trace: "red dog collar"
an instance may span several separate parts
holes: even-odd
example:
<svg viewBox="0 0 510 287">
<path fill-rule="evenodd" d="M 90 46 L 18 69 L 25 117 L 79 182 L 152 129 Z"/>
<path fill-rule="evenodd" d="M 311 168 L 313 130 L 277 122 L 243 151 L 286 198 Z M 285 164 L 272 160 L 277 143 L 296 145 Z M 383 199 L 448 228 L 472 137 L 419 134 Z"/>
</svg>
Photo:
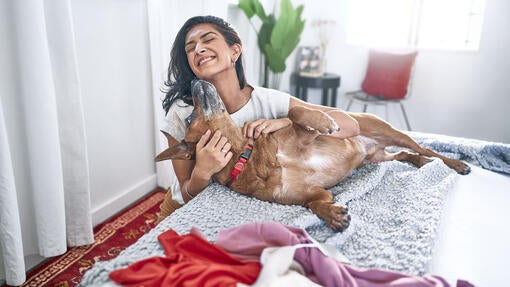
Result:
<svg viewBox="0 0 510 287">
<path fill-rule="evenodd" d="M 237 177 L 243 169 L 246 163 L 250 157 L 252 152 L 253 146 L 254 145 L 248 144 L 247 144 L 244 151 L 241 154 L 233 169 L 230 174 L 230 178 L 226 185 L 229 187 L 231 184 Z"/>
</svg>

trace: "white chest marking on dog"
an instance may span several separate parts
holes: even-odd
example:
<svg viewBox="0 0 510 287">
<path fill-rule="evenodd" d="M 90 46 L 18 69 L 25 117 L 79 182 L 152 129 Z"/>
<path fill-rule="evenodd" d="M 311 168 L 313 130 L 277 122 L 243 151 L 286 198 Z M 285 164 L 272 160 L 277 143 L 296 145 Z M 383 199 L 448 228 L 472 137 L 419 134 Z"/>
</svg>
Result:
<svg viewBox="0 0 510 287">
<path fill-rule="evenodd" d="M 330 165 L 331 160 L 332 159 L 325 156 L 317 155 L 313 155 L 313 156 L 306 160 L 305 159 L 304 165 L 308 166 L 316 170 L 320 170 L 324 168 L 328 168 L 326 167 Z"/>
<path fill-rule="evenodd" d="M 318 154 L 316 153 L 308 158 L 302 158 L 299 156 L 290 156 L 280 151 L 277 154 L 278 160 L 282 166 L 282 181 L 291 185 L 297 180 L 303 180 L 304 187 L 310 184 L 322 186 L 323 185 L 331 185 L 331 180 L 328 175 L 328 171 L 333 163 L 333 159 L 327 154 Z M 288 184 L 284 184 L 279 192 L 275 193 L 275 197 L 285 197 L 287 192 L 290 192 Z"/>
<path fill-rule="evenodd" d="M 310 157 L 306 159 L 301 159 L 298 157 L 290 157 L 280 151 L 276 154 L 279 161 L 284 167 L 288 164 L 295 165 L 296 162 L 301 162 L 300 165 L 304 167 L 308 167 L 316 170 L 320 170 L 328 167 L 331 163 L 332 159 L 326 155 L 315 154 Z"/>
</svg>

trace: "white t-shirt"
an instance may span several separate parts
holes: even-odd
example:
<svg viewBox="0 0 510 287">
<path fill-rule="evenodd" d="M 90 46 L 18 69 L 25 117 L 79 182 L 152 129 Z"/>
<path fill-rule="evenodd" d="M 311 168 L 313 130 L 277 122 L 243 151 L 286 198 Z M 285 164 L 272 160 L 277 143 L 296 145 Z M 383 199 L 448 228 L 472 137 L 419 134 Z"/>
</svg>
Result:
<svg viewBox="0 0 510 287">
<path fill-rule="evenodd" d="M 238 126 L 242 127 L 245 122 L 263 118 L 270 119 L 282 118 L 287 117 L 289 108 L 290 96 L 289 94 L 281 91 L 255 86 L 252 92 L 250 100 L 239 110 L 230 116 Z M 193 107 L 186 104 L 180 98 L 171 106 L 165 118 L 166 126 L 162 129 L 172 135 L 176 140 L 181 141 L 184 137 L 186 128 L 185 123 L 185 119 L 191 114 Z M 175 174 L 171 174 L 171 186 L 173 199 L 183 204 L 183 202 L 178 181 Z"/>
</svg>

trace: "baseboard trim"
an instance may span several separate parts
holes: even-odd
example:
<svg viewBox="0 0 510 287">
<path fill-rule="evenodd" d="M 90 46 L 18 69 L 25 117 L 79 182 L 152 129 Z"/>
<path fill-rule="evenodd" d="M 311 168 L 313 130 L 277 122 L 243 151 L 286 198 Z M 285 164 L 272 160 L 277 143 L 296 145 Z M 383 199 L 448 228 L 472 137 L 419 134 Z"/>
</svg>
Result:
<svg viewBox="0 0 510 287">
<path fill-rule="evenodd" d="M 109 218 L 118 212 L 122 210 L 128 206 L 152 191 L 157 187 L 157 177 L 155 173 L 149 177 L 141 181 L 137 184 L 120 193 L 109 201 L 97 207 L 92 209 L 91 214 L 93 227 Z"/>
</svg>

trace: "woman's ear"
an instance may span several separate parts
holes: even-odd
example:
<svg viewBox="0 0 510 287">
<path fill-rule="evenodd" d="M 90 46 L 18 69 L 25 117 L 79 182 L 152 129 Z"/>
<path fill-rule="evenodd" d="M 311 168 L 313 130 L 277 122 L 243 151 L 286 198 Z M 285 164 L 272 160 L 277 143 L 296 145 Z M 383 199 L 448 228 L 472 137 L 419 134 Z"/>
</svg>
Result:
<svg viewBox="0 0 510 287">
<path fill-rule="evenodd" d="M 240 44 L 236 43 L 235 43 L 231 46 L 232 54 L 232 62 L 235 63 L 238 59 L 240 56 L 242 52 L 242 46 Z"/>
</svg>

